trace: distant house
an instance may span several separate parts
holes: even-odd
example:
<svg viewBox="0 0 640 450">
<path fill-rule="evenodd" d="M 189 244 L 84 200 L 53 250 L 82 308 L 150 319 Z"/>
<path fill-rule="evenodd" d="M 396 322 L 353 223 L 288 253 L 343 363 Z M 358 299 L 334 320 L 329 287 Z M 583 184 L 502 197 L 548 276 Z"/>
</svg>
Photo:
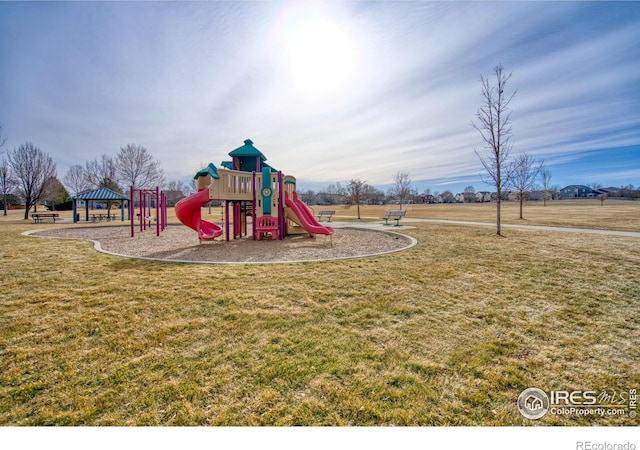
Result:
<svg viewBox="0 0 640 450">
<path fill-rule="evenodd" d="M 475 201 L 478 202 L 491 202 L 492 200 L 492 195 L 490 192 L 484 191 L 480 191 L 475 193 Z"/>
<path fill-rule="evenodd" d="M 455 199 L 456 203 L 464 203 L 465 201 L 465 197 L 464 193 L 459 193 L 455 195 Z"/>
<path fill-rule="evenodd" d="M 559 199 L 566 199 L 585 198 L 592 197 L 592 189 L 587 186 L 581 185 L 570 185 L 561 189 L 559 193 Z"/>
<path fill-rule="evenodd" d="M 454 196 L 450 191 L 446 191 L 441 194 L 436 199 L 438 203 L 455 203 L 456 201 Z"/>
<path fill-rule="evenodd" d="M 520 199 L 520 195 L 518 192 L 512 191 L 506 192 L 507 200 L 514 201 L 519 201 Z M 523 198 L 524 200 L 528 200 L 528 194 L 529 193 L 525 192 L 523 194 Z"/>
<path fill-rule="evenodd" d="M 430 194 L 426 194 L 422 196 L 422 199 L 423 203 L 432 204 L 436 203 L 436 200 L 434 196 Z"/>
<path fill-rule="evenodd" d="M 540 190 L 535 190 L 528 193 L 528 197 L 530 201 L 537 201 L 542 200 L 544 195 L 544 191 Z M 546 197 L 549 198 L 549 196 Z"/>
<path fill-rule="evenodd" d="M 640 198 L 640 190 L 636 189 L 635 190 L 632 185 L 630 186 L 614 187 L 598 188 L 593 190 L 592 194 L 593 197 L 600 198 L 603 196 L 607 198 L 630 199 L 635 199 Z"/>
<path fill-rule="evenodd" d="M 474 203 L 476 200 L 476 196 L 475 192 L 466 192 L 462 194 L 465 203 Z"/>
</svg>

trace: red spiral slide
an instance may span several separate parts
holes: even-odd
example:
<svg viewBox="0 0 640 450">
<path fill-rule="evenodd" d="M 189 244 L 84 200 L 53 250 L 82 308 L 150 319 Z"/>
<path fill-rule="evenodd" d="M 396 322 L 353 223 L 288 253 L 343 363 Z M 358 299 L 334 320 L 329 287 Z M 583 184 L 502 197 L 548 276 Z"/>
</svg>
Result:
<svg viewBox="0 0 640 450">
<path fill-rule="evenodd" d="M 201 219 L 201 208 L 210 201 L 208 189 L 204 189 L 178 202 L 175 207 L 176 216 L 183 224 L 198 232 L 199 239 L 204 240 L 212 240 L 224 234 L 222 228 L 214 223 L 207 221 Z"/>
</svg>

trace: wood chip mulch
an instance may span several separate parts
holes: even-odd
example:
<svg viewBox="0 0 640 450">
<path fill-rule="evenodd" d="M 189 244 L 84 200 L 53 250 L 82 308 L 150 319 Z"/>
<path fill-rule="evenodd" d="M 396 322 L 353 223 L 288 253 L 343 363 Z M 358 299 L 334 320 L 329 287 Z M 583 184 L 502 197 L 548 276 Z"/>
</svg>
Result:
<svg viewBox="0 0 640 450">
<path fill-rule="evenodd" d="M 415 240 L 401 234 L 360 228 L 336 228 L 332 237 L 322 236 L 311 237 L 307 234 L 289 236 L 284 240 L 269 240 L 255 241 L 250 237 L 228 241 L 219 238 L 214 241 L 199 241 L 195 232 L 187 227 L 173 224 L 156 236 L 155 228 L 141 232 L 136 229 L 135 236 L 130 238 L 130 228 L 126 226 L 98 226 L 88 227 L 68 226 L 39 231 L 31 234 L 38 236 L 60 238 L 83 239 L 97 241 L 102 249 L 107 252 L 129 257 L 141 257 L 172 261 L 216 263 L 265 263 L 326 260 L 368 256 L 402 250 L 415 245 Z"/>
</svg>

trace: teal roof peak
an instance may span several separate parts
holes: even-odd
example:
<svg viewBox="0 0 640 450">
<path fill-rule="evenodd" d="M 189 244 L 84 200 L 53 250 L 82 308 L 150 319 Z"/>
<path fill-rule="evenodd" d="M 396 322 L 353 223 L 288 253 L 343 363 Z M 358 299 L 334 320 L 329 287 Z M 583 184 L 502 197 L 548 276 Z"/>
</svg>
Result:
<svg viewBox="0 0 640 450">
<path fill-rule="evenodd" d="M 267 158 L 257 148 L 253 146 L 253 141 L 250 139 L 246 139 L 243 146 L 237 148 L 229 153 L 229 156 L 234 157 L 260 157 L 261 161 L 266 161 Z"/>
<path fill-rule="evenodd" d="M 219 179 L 220 177 L 217 170 L 216 166 L 212 163 L 208 163 L 210 164 L 205 168 L 199 171 L 195 174 L 194 179 L 199 179 L 197 178 L 203 177 L 210 176 L 215 179 Z"/>
</svg>

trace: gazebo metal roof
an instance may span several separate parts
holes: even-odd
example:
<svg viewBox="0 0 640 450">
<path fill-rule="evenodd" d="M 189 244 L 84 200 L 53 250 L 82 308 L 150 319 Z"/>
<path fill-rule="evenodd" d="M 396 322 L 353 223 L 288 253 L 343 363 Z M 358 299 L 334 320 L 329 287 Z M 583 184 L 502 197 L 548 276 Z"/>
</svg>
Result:
<svg viewBox="0 0 640 450">
<path fill-rule="evenodd" d="M 114 201 L 120 201 L 120 211 L 121 221 L 125 221 L 125 215 L 124 210 L 125 204 L 129 204 L 129 197 L 107 188 L 102 188 L 98 189 L 81 192 L 71 197 L 73 204 L 73 219 L 76 224 L 80 219 L 80 214 L 77 213 L 77 204 L 79 200 L 85 201 L 85 220 L 89 222 L 89 205 L 91 201 L 105 201 L 109 202 Z M 110 212 L 107 216 L 109 221 L 111 217 Z M 97 215 L 93 215 L 94 221 Z M 102 218 L 102 214 L 98 215 Z"/>
<path fill-rule="evenodd" d="M 71 197 L 74 200 L 129 200 L 129 198 L 124 195 L 107 188 L 101 188 L 96 190 L 86 191 L 79 193 Z"/>
</svg>

